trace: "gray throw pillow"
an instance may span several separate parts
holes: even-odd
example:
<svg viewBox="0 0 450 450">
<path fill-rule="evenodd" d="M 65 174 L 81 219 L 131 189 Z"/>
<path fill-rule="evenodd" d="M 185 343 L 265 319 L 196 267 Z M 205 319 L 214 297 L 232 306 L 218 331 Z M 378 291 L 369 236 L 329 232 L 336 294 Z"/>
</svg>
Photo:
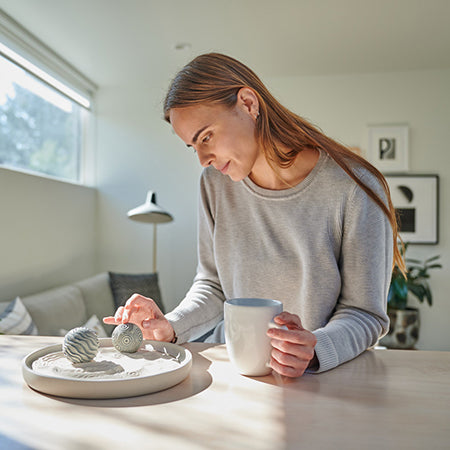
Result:
<svg viewBox="0 0 450 450">
<path fill-rule="evenodd" d="M 116 309 L 120 306 L 123 306 L 130 297 L 135 293 L 153 299 L 164 314 L 166 312 L 162 302 L 157 273 L 143 274 L 128 274 L 109 272 L 109 277 L 111 289 Z"/>
</svg>

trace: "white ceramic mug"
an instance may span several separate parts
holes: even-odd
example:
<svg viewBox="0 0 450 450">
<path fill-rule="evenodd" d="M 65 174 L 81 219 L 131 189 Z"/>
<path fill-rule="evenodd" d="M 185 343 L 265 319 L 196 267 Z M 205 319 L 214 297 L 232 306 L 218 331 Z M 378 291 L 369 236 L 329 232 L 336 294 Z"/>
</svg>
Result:
<svg viewBox="0 0 450 450">
<path fill-rule="evenodd" d="M 225 330 L 225 338 L 228 354 L 232 363 L 242 375 L 260 376 L 269 374 L 272 370 L 269 365 L 272 347 L 270 343 L 270 339 L 266 334 L 269 327 L 275 325 L 272 319 L 283 311 L 283 306 L 280 301 L 271 299 L 247 298 L 236 298 L 225 301 L 224 308 Z"/>
</svg>

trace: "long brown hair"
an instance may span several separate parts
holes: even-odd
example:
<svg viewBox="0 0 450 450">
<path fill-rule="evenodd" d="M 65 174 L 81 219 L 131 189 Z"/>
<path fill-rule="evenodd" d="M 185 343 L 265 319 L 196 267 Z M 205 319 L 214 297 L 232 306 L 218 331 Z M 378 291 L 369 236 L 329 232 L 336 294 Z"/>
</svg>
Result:
<svg viewBox="0 0 450 450">
<path fill-rule="evenodd" d="M 164 118 L 170 123 L 169 113 L 171 109 L 191 106 L 204 103 L 225 105 L 231 108 L 235 105 L 239 90 L 244 87 L 250 87 L 255 93 L 259 102 L 259 116 L 256 122 L 256 136 L 260 143 L 267 160 L 276 171 L 276 166 L 285 168 L 292 165 L 298 153 L 306 148 L 319 149 L 327 153 L 376 203 L 388 218 L 393 231 L 394 266 L 398 266 L 403 274 L 407 270 L 397 244 L 399 238 L 396 213 L 391 200 L 388 184 L 383 175 L 365 159 L 324 134 L 318 128 L 280 104 L 272 95 L 256 74 L 249 68 L 234 58 L 219 53 L 209 53 L 198 56 L 180 70 L 172 81 L 164 102 Z M 379 180 L 386 194 L 387 204 L 369 187 L 361 181 L 352 169 L 356 163 L 365 168 Z M 290 151 L 284 153 L 276 143 L 282 143 Z"/>
</svg>

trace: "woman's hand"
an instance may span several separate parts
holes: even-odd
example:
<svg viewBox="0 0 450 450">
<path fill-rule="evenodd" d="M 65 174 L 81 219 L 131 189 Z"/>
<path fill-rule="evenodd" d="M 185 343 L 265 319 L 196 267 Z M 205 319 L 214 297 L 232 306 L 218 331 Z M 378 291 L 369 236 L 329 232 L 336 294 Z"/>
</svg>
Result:
<svg viewBox="0 0 450 450">
<path fill-rule="evenodd" d="M 153 300 L 135 293 L 127 301 L 125 305 L 118 308 L 114 316 L 104 317 L 103 323 L 117 325 L 130 322 L 139 326 L 142 330 L 144 339 L 170 342 L 174 339 L 175 333 L 173 328 L 162 312 Z"/>
<path fill-rule="evenodd" d="M 272 351 L 272 356 L 270 364 L 273 370 L 284 376 L 295 378 L 301 376 L 308 367 L 318 367 L 318 361 L 314 351 L 317 340 L 314 334 L 303 328 L 300 318 L 297 315 L 286 312 L 284 312 L 274 318 L 275 323 L 279 325 L 285 325 L 289 330 L 274 328 L 270 328 L 267 333 L 271 339 Z"/>
</svg>

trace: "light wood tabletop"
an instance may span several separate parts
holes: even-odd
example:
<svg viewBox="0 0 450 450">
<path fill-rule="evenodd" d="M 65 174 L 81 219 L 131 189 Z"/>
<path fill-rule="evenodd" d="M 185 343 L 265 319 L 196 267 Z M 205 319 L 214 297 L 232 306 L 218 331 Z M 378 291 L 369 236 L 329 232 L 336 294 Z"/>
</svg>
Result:
<svg viewBox="0 0 450 450">
<path fill-rule="evenodd" d="M 23 380 L 21 369 L 22 360 L 27 354 L 44 346 L 61 343 L 63 339 L 54 337 L 0 336 L 0 449 L 110 449 L 115 448 L 140 449 L 390 449 L 450 449 L 450 352 L 383 350 L 371 350 L 333 370 L 320 374 L 307 374 L 295 380 L 283 379 L 277 376 L 247 377 L 239 375 L 230 364 L 225 346 L 191 343 L 185 345 L 193 353 L 193 365 L 189 377 L 179 384 L 164 391 L 132 398 L 99 400 L 74 399 L 45 395 L 31 389 Z"/>
</svg>

